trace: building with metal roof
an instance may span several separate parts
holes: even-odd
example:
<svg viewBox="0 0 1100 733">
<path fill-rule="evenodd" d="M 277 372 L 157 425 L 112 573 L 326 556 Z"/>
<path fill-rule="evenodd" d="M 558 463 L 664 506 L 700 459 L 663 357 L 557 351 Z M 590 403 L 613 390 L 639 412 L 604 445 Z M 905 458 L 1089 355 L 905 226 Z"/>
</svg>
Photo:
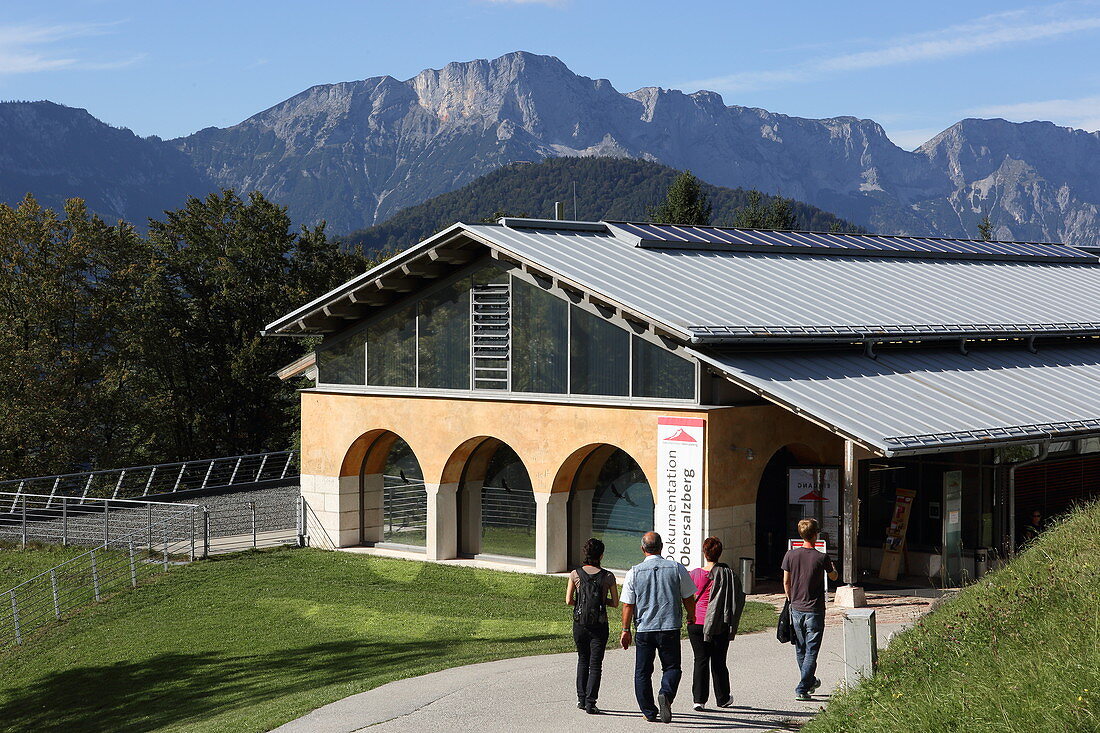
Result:
<svg viewBox="0 0 1100 733">
<path fill-rule="evenodd" d="M 1013 483 L 1063 466 L 1059 487 L 1042 495 L 1043 509 L 1053 513 L 1100 490 L 1090 454 L 1100 441 L 1100 262 L 1094 253 L 1057 244 L 769 231 L 620 222 L 577 222 L 503 218 L 496 224 L 455 224 L 266 326 L 268 335 L 323 337 L 314 359 L 304 360 L 317 385 L 303 391 L 303 476 L 340 544 L 387 544 L 440 558 L 468 555 L 534 563 L 543 572 L 563 570 L 587 535 L 612 539 L 618 564 L 624 567 L 639 532 L 656 527 L 669 541 L 669 554 L 690 565 L 699 562 L 701 539 L 714 534 L 737 556 L 755 558 L 761 574 L 770 571 L 800 511 L 820 518 L 851 583 L 861 569 L 895 576 L 899 568 L 952 581 L 981 565 L 979 548 L 1011 552 L 1019 528 Z M 899 537 L 894 508 L 913 502 Z"/>
</svg>

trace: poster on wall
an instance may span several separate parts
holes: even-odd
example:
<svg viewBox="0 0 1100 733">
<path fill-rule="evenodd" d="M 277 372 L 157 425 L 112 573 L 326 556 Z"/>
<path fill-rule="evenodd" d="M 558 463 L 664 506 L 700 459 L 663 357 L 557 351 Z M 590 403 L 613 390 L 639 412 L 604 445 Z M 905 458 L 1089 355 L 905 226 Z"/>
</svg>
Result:
<svg viewBox="0 0 1100 733">
<path fill-rule="evenodd" d="M 702 542 L 705 537 L 703 523 L 703 467 L 705 430 L 706 422 L 703 418 L 658 417 L 658 463 L 657 467 L 658 485 L 658 500 L 655 507 L 655 529 L 664 539 L 664 555 L 690 569 L 702 566 Z"/>
<path fill-rule="evenodd" d="M 883 549 L 883 556 L 880 566 L 879 577 L 886 580 L 896 580 L 901 566 L 907 530 L 912 508 L 916 495 L 916 490 L 896 489 L 895 504 L 890 523 L 887 528 L 887 534 Z"/>
<path fill-rule="evenodd" d="M 840 520 L 839 485 L 840 467 L 818 466 L 788 468 L 788 504 L 792 507 L 801 507 L 801 512 L 797 518 L 792 517 L 792 521 L 796 523 L 800 518 L 816 518 L 821 526 L 821 537 L 832 547 L 831 557 L 838 559 Z"/>
</svg>

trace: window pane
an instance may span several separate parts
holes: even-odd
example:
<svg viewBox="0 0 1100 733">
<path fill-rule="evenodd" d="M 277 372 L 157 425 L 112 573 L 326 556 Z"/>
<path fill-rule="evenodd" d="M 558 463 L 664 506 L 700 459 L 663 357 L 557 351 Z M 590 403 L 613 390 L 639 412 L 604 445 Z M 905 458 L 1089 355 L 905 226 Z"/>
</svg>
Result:
<svg viewBox="0 0 1100 733">
<path fill-rule="evenodd" d="M 434 388 L 469 389 L 469 293 L 470 281 L 467 277 L 425 298 L 419 303 L 419 387 Z"/>
<path fill-rule="evenodd" d="M 654 503 L 651 488 L 643 472 L 636 462 L 621 450 L 616 450 L 608 459 L 601 471 L 592 497 L 591 516 L 592 535 L 605 543 L 604 567 L 622 569 L 630 568 L 637 562 L 639 537 L 654 525 Z"/>
<path fill-rule="evenodd" d="M 364 355 L 365 333 L 361 332 L 333 344 L 325 343 L 318 349 L 317 356 L 319 383 L 361 385 L 365 383 L 365 368 Z"/>
<path fill-rule="evenodd" d="M 629 394 L 629 361 L 630 333 L 599 317 L 575 306 L 571 306 L 572 329 L 570 343 L 571 367 L 571 393 L 581 394 L 625 396 Z"/>
<path fill-rule="evenodd" d="M 695 399 L 695 367 L 693 363 L 671 352 L 645 340 L 634 336 L 633 378 L 634 396 L 674 399 Z"/>
<path fill-rule="evenodd" d="M 515 278 L 513 282 L 512 344 L 512 390 L 518 392 L 549 393 L 563 393 L 567 392 L 568 336 L 568 303 L 536 286 Z"/>
<path fill-rule="evenodd" d="M 531 558 L 535 558 L 535 539 L 536 505 L 528 472 L 518 455 L 507 445 L 501 443 L 488 463 L 481 493 L 482 532 L 480 553 L 487 554 Z"/>
<path fill-rule="evenodd" d="M 415 338 L 416 324 L 414 307 L 409 305 L 380 320 L 369 328 L 367 339 L 367 369 L 368 383 L 372 385 L 389 386 L 415 386 Z"/>
</svg>

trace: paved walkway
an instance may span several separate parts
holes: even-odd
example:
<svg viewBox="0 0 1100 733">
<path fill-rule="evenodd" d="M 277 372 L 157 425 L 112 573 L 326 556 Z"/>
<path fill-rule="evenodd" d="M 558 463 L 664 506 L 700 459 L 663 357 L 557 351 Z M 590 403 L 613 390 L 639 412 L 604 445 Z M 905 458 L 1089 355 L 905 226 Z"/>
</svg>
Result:
<svg viewBox="0 0 1100 733">
<path fill-rule="evenodd" d="M 351 733 L 368 727 L 372 732 L 411 731 L 634 731 L 648 727 L 637 709 L 632 684 L 634 650 L 608 650 L 599 705 L 607 713 L 595 720 L 576 707 L 574 686 L 576 654 L 545 655 L 471 665 L 395 682 L 330 704 L 275 730 L 281 733 Z M 798 678 L 792 645 L 779 645 L 772 631 L 738 637 L 730 646 L 729 661 L 735 708 L 694 713 L 691 709 L 691 650 L 686 640 L 683 645 L 684 676 L 673 712 L 673 724 L 667 728 L 705 730 L 756 731 L 795 729 L 820 709 L 829 697 L 820 693 L 811 704 L 794 701 L 793 690 Z M 826 631 L 818 673 L 824 684 L 820 692 L 832 691 L 843 680 L 842 629 L 836 628 Z M 878 628 L 880 646 L 903 625 L 881 624 Z"/>
</svg>

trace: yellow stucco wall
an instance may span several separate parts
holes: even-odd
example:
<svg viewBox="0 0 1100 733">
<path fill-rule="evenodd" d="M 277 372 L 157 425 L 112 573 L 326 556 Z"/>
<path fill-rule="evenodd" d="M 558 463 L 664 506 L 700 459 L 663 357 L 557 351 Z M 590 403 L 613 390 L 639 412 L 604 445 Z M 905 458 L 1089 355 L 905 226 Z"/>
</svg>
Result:
<svg viewBox="0 0 1100 733">
<path fill-rule="evenodd" d="M 486 437 L 505 441 L 524 462 L 536 492 L 568 491 L 583 457 L 601 444 L 611 444 L 627 452 L 643 468 L 652 487 L 656 487 L 657 417 L 667 415 L 707 418 L 706 505 L 711 508 L 754 504 L 760 476 L 771 455 L 784 446 L 795 444 L 794 452 L 808 463 L 841 463 L 843 444 L 840 438 L 776 406 L 729 407 L 706 410 L 695 408 L 587 406 L 525 402 L 302 392 L 302 474 L 333 477 L 357 475 L 368 451 L 373 463 L 383 460 L 388 444 L 371 445 L 389 430 L 406 440 L 417 457 L 427 483 L 457 482 L 466 461 Z M 368 474 L 382 468 L 368 464 Z"/>
</svg>

